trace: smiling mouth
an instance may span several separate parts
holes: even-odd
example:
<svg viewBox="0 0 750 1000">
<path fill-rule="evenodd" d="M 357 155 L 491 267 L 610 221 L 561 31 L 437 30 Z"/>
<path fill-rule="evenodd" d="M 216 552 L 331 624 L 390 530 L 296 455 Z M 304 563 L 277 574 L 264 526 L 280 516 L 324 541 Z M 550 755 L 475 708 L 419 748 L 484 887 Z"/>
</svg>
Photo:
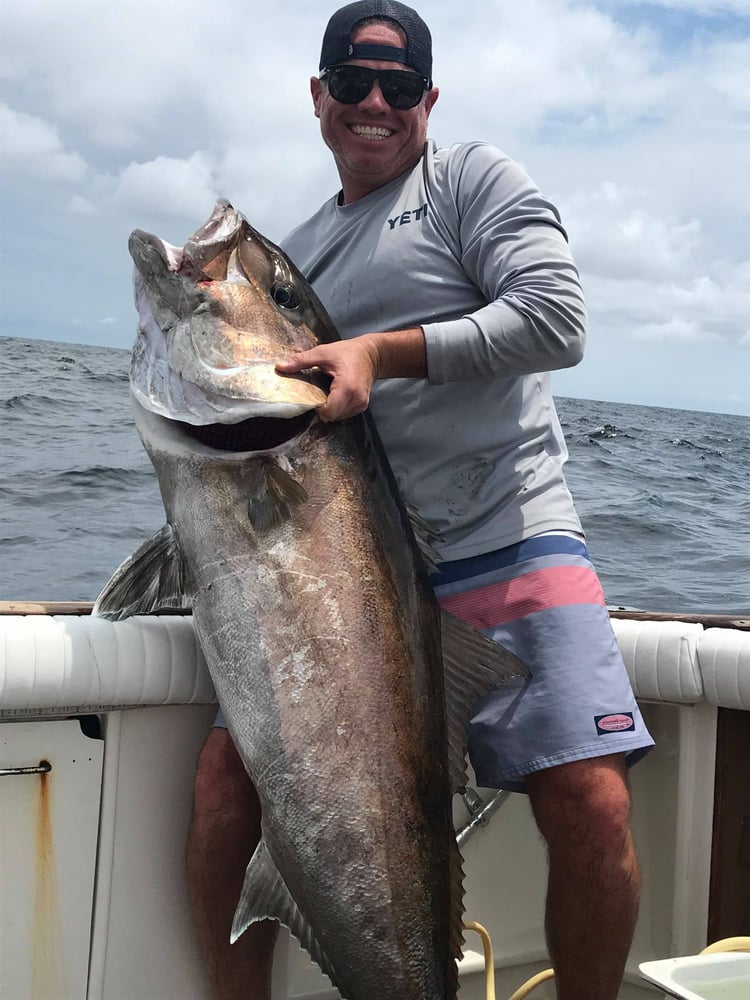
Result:
<svg viewBox="0 0 750 1000">
<path fill-rule="evenodd" d="M 378 126 L 350 125 L 349 128 L 357 136 L 373 140 L 380 140 L 388 138 L 393 134 L 393 130 Z"/>
</svg>

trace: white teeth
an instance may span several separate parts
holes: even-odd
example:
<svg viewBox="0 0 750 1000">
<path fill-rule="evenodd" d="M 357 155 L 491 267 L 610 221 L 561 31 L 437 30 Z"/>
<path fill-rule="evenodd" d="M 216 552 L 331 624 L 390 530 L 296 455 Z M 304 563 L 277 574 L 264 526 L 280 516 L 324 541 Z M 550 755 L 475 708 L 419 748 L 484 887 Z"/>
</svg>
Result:
<svg viewBox="0 0 750 1000">
<path fill-rule="evenodd" d="M 379 139 L 386 138 L 393 134 L 391 130 L 381 127 L 357 125 L 349 126 L 356 135 Z"/>
</svg>

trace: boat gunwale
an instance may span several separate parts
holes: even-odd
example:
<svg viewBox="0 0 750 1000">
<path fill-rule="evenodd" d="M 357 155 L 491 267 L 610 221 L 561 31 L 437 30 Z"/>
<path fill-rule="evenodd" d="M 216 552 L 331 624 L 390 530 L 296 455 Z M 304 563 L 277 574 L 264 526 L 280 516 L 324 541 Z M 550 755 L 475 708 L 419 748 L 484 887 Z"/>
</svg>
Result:
<svg viewBox="0 0 750 1000">
<path fill-rule="evenodd" d="M 662 622 L 678 622 L 701 625 L 705 628 L 729 628 L 744 631 L 750 631 L 750 617 L 710 613 L 690 613 L 649 611 L 612 607 L 608 609 L 611 618 L 624 620 Z M 85 616 L 91 614 L 94 605 L 93 601 L 19 601 L 0 601 L 0 616 L 59 615 Z M 159 616 L 191 616 L 191 609 L 171 609 L 165 608 L 153 613 Z"/>
</svg>

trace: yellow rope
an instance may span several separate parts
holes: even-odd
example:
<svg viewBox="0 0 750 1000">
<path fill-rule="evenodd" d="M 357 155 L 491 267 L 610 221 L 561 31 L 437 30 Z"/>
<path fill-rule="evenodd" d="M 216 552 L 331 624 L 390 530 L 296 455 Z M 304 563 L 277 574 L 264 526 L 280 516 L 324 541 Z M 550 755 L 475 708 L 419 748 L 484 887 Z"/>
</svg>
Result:
<svg viewBox="0 0 750 1000">
<path fill-rule="evenodd" d="M 485 928 L 480 924 L 476 922 L 466 922 L 463 929 L 472 930 L 479 934 L 482 942 L 485 964 L 485 994 L 486 1000 L 495 1000 L 494 963 L 492 944 L 489 934 Z"/>
<path fill-rule="evenodd" d="M 533 976 L 528 980 L 511 996 L 510 1000 L 524 1000 L 536 987 L 549 980 L 554 978 L 554 970 L 550 968 L 539 973 Z"/>
<path fill-rule="evenodd" d="M 485 1000 L 495 1000 L 494 960 L 491 940 L 488 932 L 482 925 L 476 922 L 465 922 L 464 929 L 474 931 L 479 934 L 482 942 L 485 964 Z M 540 984 L 554 977 L 554 969 L 548 969 L 532 977 L 513 994 L 510 1000 L 523 1000 Z"/>
<path fill-rule="evenodd" d="M 724 939 L 715 942 L 708 946 L 700 952 L 701 955 L 722 952 L 745 951 L 750 951 L 750 937 L 737 936 Z"/>
</svg>

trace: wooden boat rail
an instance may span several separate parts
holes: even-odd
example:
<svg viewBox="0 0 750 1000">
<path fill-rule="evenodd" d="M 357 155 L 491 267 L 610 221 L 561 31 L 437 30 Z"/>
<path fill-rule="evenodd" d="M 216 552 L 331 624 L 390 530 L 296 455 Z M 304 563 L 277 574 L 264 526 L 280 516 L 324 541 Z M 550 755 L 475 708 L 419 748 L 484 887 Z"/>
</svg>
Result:
<svg viewBox="0 0 750 1000">
<path fill-rule="evenodd" d="M 609 613 L 612 618 L 636 621 L 677 622 L 699 624 L 707 628 L 729 628 L 750 631 L 750 617 L 705 613 L 688 613 L 641 611 L 611 607 Z M 0 615 L 75 615 L 82 616 L 91 614 L 94 604 L 88 601 L 0 601 Z M 190 609 L 163 609 L 158 612 L 159 615 L 191 615 Z"/>
</svg>

